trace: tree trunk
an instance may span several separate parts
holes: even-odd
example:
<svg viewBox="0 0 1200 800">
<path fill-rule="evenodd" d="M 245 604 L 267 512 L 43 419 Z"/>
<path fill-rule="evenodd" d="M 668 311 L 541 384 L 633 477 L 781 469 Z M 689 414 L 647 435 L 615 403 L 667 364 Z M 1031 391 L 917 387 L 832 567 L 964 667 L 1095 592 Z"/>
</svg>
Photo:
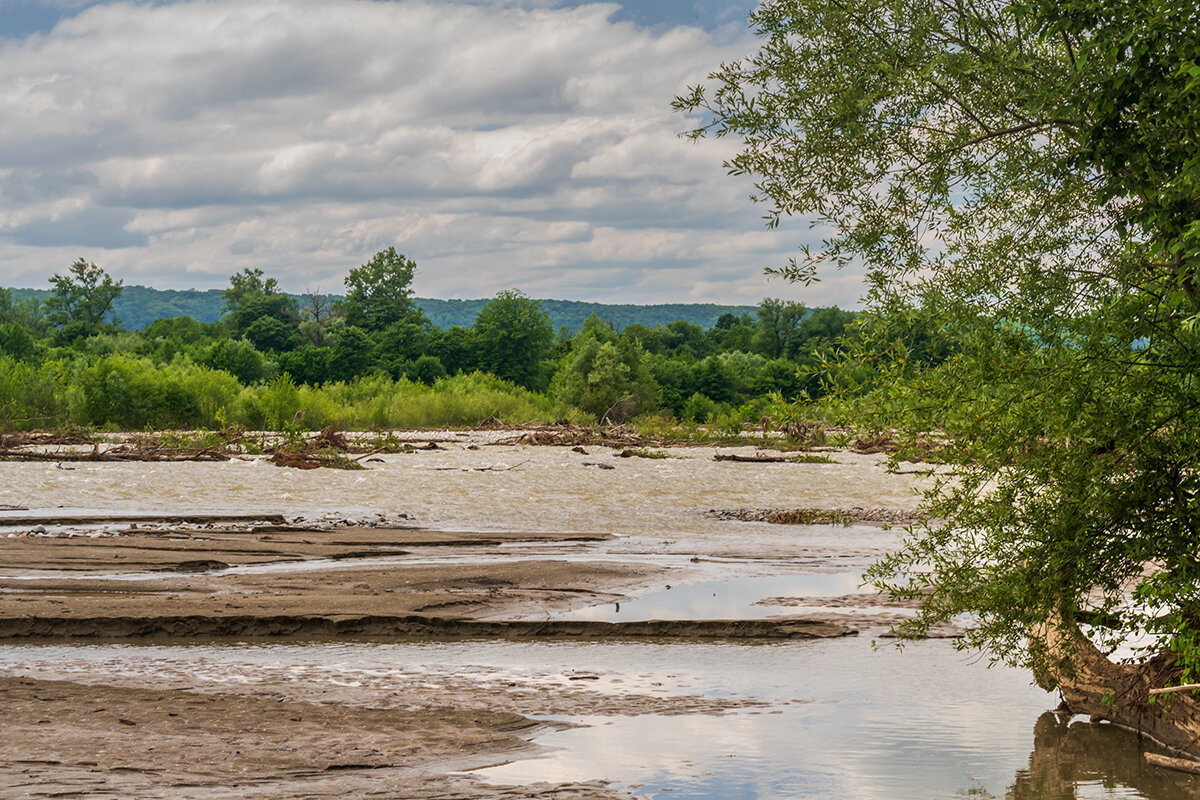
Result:
<svg viewBox="0 0 1200 800">
<path fill-rule="evenodd" d="M 1169 748 L 1200 759 L 1200 696 L 1190 691 L 1151 698 L 1148 691 L 1179 682 L 1180 672 L 1171 653 L 1161 654 L 1142 664 L 1132 665 L 1113 663 L 1077 630 L 1071 631 L 1052 623 L 1045 626 L 1035 636 L 1062 667 L 1054 674 L 1038 677 L 1038 683 L 1045 688 L 1058 687 L 1068 710 L 1075 714 L 1085 714 L 1096 720 L 1105 720 L 1132 730 Z"/>
</svg>

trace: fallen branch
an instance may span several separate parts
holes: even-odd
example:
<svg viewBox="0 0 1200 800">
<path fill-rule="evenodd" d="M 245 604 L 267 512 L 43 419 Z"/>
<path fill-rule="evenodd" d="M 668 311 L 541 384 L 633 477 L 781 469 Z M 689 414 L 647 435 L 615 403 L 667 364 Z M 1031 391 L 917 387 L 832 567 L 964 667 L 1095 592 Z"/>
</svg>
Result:
<svg viewBox="0 0 1200 800">
<path fill-rule="evenodd" d="M 734 454 L 722 454 L 718 453 L 714 455 L 714 461 L 724 461 L 742 463 L 785 463 L 789 460 L 784 457 L 763 455 L 745 456 Z"/>
<path fill-rule="evenodd" d="M 503 472 L 513 470 L 529 462 L 528 459 L 513 465 L 494 465 L 486 467 L 466 467 L 462 468 L 448 467 L 436 467 L 432 469 L 435 471 L 467 471 L 486 472 L 490 471 L 497 472 Z"/>
<path fill-rule="evenodd" d="M 1152 696 L 1169 694 L 1196 690 L 1200 690 L 1200 684 L 1186 684 L 1182 685 L 1174 686 L 1164 688 L 1150 689 L 1147 693 Z"/>
<path fill-rule="evenodd" d="M 196 452 L 133 452 L 125 450 L 114 450 L 102 452 L 91 451 L 87 452 L 62 452 L 56 453 L 29 451 L 0 450 L 0 460 L 22 461 L 65 462 L 168 461 L 172 462 L 193 461 L 225 461 L 230 459 L 230 455 L 214 450 L 206 449 Z"/>
<path fill-rule="evenodd" d="M 373 455 L 383 452 L 388 448 L 385 447 L 379 447 L 369 451 L 355 458 L 350 460 L 356 463 Z"/>
</svg>

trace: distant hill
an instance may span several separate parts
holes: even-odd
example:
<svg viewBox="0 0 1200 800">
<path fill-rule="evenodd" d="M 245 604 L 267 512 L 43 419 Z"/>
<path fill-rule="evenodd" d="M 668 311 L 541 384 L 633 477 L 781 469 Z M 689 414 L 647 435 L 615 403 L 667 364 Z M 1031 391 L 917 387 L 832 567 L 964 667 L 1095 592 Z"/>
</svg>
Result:
<svg viewBox="0 0 1200 800">
<path fill-rule="evenodd" d="M 619 330 L 636 323 L 651 328 L 681 320 L 706 328 L 712 327 L 723 314 L 754 314 L 756 306 L 701 304 L 664 304 L 654 305 L 608 304 L 560 300 L 539 300 L 540 304 L 556 326 L 578 331 L 587 317 L 594 313 Z M 201 322 L 214 322 L 221 318 L 223 302 L 221 290 L 162 290 L 132 285 L 126 286 L 113 305 L 116 315 L 127 329 L 141 330 L 157 319 L 187 315 Z M 446 329 L 454 325 L 471 326 L 480 310 L 488 303 L 489 299 L 451 300 L 414 298 L 436 327 Z M 35 296 L 43 300 L 51 294 L 50 289 L 25 289 L 13 288 L 14 299 Z"/>
<path fill-rule="evenodd" d="M 557 327 L 566 327 L 575 331 L 580 330 L 584 321 L 593 313 L 620 330 L 633 324 L 640 324 L 651 328 L 681 320 L 706 328 L 712 327 L 723 314 L 754 314 L 757 307 L 707 304 L 664 304 L 654 305 L 608 304 L 574 301 L 542 299 L 538 301 Z M 488 303 L 489 299 L 461 300 L 449 300 L 414 298 L 437 327 L 445 329 L 453 325 L 468 327 L 473 324 L 480 310 Z"/>
<path fill-rule="evenodd" d="M 114 303 L 114 311 L 124 327 L 135 330 L 142 330 L 157 319 L 184 316 L 190 316 L 201 322 L 214 322 L 221 317 L 223 301 L 221 290 L 158 290 L 141 286 L 123 286 L 123 291 Z M 51 289 L 29 289 L 13 288 L 12 293 L 14 298 L 36 297 L 43 301 L 53 293 Z"/>
</svg>

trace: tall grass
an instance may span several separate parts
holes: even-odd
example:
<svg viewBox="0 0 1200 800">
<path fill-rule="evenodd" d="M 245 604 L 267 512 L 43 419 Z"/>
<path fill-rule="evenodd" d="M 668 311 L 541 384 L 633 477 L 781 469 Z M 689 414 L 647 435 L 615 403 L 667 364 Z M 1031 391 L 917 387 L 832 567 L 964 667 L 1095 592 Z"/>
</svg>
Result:
<svg viewBox="0 0 1200 800">
<path fill-rule="evenodd" d="M 513 423 L 547 421 L 563 416 L 581 419 L 583 415 L 548 398 L 486 373 L 475 372 L 440 379 L 430 386 L 403 378 L 396 380 L 381 376 L 373 376 L 349 383 L 329 384 L 319 388 L 303 387 L 300 393 L 307 407 L 317 414 L 323 424 L 334 424 L 347 429 L 387 428 L 470 427 L 492 416 Z"/>
<path fill-rule="evenodd" d="M 65 360 L 54 360 L 35 365 L 0 355 L 0 423 L 21 429 L 69 424 L 119 430 L 178 427 L 210 428 L 236 424 L 252 429 L 304 428 L 314 430 L 330 425 L 343 429 L 471 427 L 492 416 L 511 423 L 544 422 L 563 417 L 582 422 L 587 416 L 546 397 L 485 373 L 462 374 L 438 380 L 434 385 L 379 375 L 316 387 L 297 385 L 286 375 L 265 383 L 244 385 L 227 372 L 199 365 L 181 357 L 164 366 L 119 353 Z"/>
</svg>

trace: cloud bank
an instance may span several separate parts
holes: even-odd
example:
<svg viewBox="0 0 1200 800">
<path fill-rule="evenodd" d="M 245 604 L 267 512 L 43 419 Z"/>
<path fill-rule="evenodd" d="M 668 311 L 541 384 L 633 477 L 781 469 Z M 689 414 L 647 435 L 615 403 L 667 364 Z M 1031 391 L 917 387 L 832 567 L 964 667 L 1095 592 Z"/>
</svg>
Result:
<svg viewBox="0 0 1200 800">
<path fill-rule="evenodd" d="M 782 262 L 809 233 L 800 223 L 768 232 L 747 199 L 751 185 L 725 175 L 720 163 L 734 152 L 735 142 L 684 143 L 676 135 L 690 123 L 669 110 L 670 99 L 721 62 L 749 53 L 755 43 L 740 27 L 640 26 L 613 3 L 457 2 L 450 0 L 199 0 L 166 4 L 102 3 L 79 10 L 49 30 L 0 39 L 0 283 L 44 287 L 49 276 L 83 255 L 126 281 L 164 288 L 219 288 L 241 267 L 259 266 L 294 291 L 309 287 L 338 291 L 346 271 L 393 244 L 419 263 L 415 289 L 423 296 L 478 297 L 516 286 L 533 296 L 620 302 L 755 302 L 767 293 L 851 306 L 861 292 L 856 279 L 847 275 L 805 290 L 765 281 L 760 267 Z"/>
</svg>

